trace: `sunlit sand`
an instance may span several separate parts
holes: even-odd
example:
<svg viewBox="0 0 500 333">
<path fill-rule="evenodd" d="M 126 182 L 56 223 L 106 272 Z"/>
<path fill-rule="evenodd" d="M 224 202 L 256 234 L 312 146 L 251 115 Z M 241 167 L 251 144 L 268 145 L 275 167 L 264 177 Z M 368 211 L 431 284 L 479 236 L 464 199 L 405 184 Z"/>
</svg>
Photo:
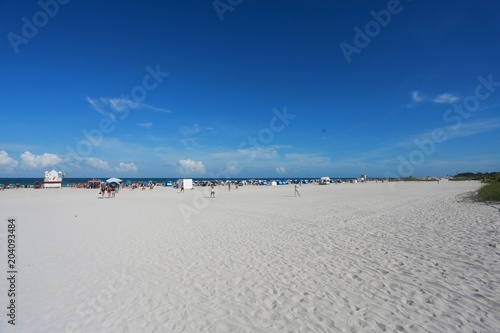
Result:
<svg viewBox="0 0 500 333">
<path fill-rule="evenodd" d="M 495 332 L 500 326 L 500 260 L 499 230 L 500 212 L 497 207 L 462 200 L 462 194 L 479 189 L 479 182 L 435 182 L 343 184 L 326 186 L 306 185 L 299 187 L 301 197 L 294 197 L 293 185 L 266 187 L 243 186 L 230 192 L 224 187 L 216 187 L 215 198 L 210 198 L 210 188 L 198 188 L 180 193 L 178 189 L 158 187 L 152 190 L 122 190 L 113 198 L 100 198 L 98 190 L 76 189 L 25 189 L 0 191 L 0 209 L 4 219 L 15 217 L 18 224 L 18 309 L 15 328 L 2 319 L 0 327 L 1 332 L 385 332 Z M 0 300 L 6 303 L 6 283 L 1 283 Z M 2 259 L 6 254 L 6 246 L 2 246 Z"/>
</svg>

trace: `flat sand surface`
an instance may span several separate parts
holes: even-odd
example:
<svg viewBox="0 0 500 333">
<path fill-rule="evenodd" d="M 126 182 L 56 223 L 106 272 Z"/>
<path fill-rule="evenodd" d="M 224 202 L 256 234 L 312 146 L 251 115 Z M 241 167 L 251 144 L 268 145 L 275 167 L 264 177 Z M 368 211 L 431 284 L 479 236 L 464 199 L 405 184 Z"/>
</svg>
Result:
<svg viewBox="0 0 500 333">
<path fill-rule="evenodd" d="M 210 199 L 207 187 L 179 193 L 178 189 L 158 187 L 152 190 L 121 190 L 115 198 L 99 199 L 98 190 L 78 189 L 25 189 L 0 191 L 1 230 L 0 270 L 7 277 L 7 218 L 16 219 L 16 326 L 7 323 L 8 281 L 3 276 L 0 284 L 1 332 L 390 332 L 498 332 L 500 328 L 500 206 L 463 201 L 462 194 L 479 189 L 479 182 L 433 182 L 344 184 L 324 186 L 304 185 L 300 187 L 300 197 L 294 197 L 293 185 L 270 187 L 243 186 L 228 193 L 227 187 L 216 187 L 216 199 Z"/>
</svg>

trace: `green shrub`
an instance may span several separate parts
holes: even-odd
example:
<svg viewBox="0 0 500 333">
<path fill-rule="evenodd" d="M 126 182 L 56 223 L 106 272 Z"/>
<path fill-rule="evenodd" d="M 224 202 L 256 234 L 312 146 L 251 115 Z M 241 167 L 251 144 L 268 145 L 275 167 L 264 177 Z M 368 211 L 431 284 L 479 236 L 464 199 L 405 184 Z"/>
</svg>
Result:
<svg viewBox="0 0 500 333">
<path fill-rule="evenodd" d="M 500 202 L 500 182 L 490 182 L 479 189 L 477 196 L 478 200 L 483 201 L 496 201 Z"/>
</svg>

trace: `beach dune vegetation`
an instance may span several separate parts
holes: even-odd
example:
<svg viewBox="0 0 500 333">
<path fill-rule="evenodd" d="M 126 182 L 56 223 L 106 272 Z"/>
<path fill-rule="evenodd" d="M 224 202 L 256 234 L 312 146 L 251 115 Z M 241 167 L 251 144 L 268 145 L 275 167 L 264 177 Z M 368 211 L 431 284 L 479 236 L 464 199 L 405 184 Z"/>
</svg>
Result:
<svg viewBox="0 0 500 333">
<path fill-rule="evenodd" d="M 491 201 L 500 202 L 500 181 L 494 181 L 488 183 L 479 189 L 477 193 L 477 199 L 481 201 Z"/>
</svg>

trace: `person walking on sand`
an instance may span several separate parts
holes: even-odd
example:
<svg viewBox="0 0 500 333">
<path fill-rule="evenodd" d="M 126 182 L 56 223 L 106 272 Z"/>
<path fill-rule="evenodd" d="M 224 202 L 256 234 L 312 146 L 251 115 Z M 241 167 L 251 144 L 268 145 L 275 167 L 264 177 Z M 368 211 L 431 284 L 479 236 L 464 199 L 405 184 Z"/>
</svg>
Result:
<svg viewBox="0 0 500 333">
<path fill-rule="evenodd" d="M 104 197 L 104 195 L 106 191 L 106 187 L 104 182 L 102 182 L 101 185 L 101 190 L 100 188 L 101 192 L 100 191 L 101 195 L 102 200 Z"/>
<path fill-rule="evenodd" d="M 300 194 L 298 189 L 298 185 L 296 183 L 294 186 L 295 191 L 294 192 L 294 197 L 296 197 L 298 195 L 300 198 Z"/>
<path fill-rule="evenodd" d="M 180 192 L 183 193 L 184 193 L 184 183 L 181 184 L 181 188 Z"/>
<path fill-rule="evenodd" d="M 211 188 L 210 198 L 215 198 L 215 189 L 213 184 L 212 183 Z"/>
</svg>

